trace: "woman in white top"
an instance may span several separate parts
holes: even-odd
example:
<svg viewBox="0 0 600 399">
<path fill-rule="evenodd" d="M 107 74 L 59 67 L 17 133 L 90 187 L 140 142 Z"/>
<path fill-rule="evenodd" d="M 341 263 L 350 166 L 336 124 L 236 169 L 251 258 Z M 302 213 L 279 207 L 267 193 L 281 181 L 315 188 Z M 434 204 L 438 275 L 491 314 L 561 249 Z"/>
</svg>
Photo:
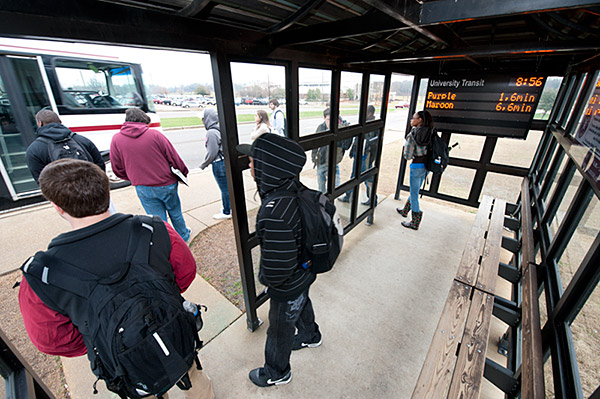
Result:
<svg viewBox="0 0 600 399">
<path fill-rule="evenodd" d="M 256 126 L 253 132 L 251 133 L 251 137 L 253 141 L 257 139 L 260 136 L 265 133 L 272 133 L 272 125 L 270 124 L 268 115 L 266 111 L 262 110 L 257 110 L 255 117 Z"/>
</svg>

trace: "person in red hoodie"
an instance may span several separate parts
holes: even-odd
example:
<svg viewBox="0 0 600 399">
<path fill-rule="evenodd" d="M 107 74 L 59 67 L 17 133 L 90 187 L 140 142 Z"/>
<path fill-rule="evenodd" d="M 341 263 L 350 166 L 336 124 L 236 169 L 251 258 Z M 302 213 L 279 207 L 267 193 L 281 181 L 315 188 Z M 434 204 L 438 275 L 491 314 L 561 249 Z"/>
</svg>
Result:
<svg viewBox="0 0 600 399">
<path fill-rule="evenodd" d="M 53 279 L 55 264 L 45 263 L 45 272 L 41 280 L 33 271 L 37 259 L 57 259 L 72 265 L 87 276 L 91 274 L 106 279 L 118 272 L 124 267 L 132 231 L 140 221 L 136 217 L 120 213 L 112 214 L 108 211 L 110 189 L 107 175 L 97 166 L 84 160 L 63 159 L 51 163 L 43 169 L 39 180 L 42 193 L 50 202 L 61 217 L 69 223 L 71 230 L 54 238 L 44 252 L 39 252 L 25 263 L 22 268 L 24 277 L 20 282 L 19 303 L 26 331 L 33 344 L 42 352 L 52 355 L 75 357 L 87 354 L 91 361 L 97 356 L 87 349 L 91 345 L 90 326 L 95 320 L 90 320 L 86 305 L 89 298 L 83 298 L 60 288 Z M 196 263 L 190 249 L 169 224 L 152 220 L 145 228 L 152 229 L 152 244 L 148 256 L 149 265 L 167 273 L 181 293 L 186 291 L 196 277 Z M 189 373 L 193 388 L 185 392 L 185 398 L 214 399 L 211 382 L 206 374 L 192 366 Z"/>
<path fill-rule="evenodd" d="M 184 241 L 188 242 L 191 237 L 191 229 L 187 227 L 182 213 L 180 200 L 178 194 L 178 180 L 171 170 L 171 166 L 180 170 L 184 175 L 188 175 L 188 169 L 168 138 L 158 131 L 149 127 L 150 117 L 139 108 L 131 108 L 126 111 L 125 122 L 122 126 L 120 132 L 113 136 L 110 147 L 110 157 L 113 172 L 119 177 L 130 181 L 135 188 L 142 205 L 147 214 L 159 216 L 162 220 L 167 221 L 167 212 L 174 228 Z"/>
</svg>

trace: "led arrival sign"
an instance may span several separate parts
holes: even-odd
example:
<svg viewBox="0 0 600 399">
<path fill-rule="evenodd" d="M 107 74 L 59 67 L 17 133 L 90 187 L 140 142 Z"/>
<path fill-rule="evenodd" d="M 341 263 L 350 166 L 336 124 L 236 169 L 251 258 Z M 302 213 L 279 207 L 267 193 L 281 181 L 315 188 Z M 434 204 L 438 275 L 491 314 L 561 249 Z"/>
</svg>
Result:
<svg viewBox="0 0 600 399">
<path fill-rule="evenodd" d="M 482 77 L 430 77 L 425 102 L 425 107 L 432 115 L 437 129 L 446 132 L 521 138 L 525 138 L 530 127 L 546 78 L 542 76 L 499 76 L 495 75 Z"/>
</svg>

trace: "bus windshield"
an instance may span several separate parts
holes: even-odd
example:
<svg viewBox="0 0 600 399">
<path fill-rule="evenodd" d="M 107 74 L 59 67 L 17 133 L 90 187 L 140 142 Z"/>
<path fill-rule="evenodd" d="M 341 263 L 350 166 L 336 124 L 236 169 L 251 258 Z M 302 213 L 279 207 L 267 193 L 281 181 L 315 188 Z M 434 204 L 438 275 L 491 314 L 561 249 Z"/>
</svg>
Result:
<svg viewBox="0 0 600 399">
<path fill-rule="evenodd" d="M 125 108 L 135 106 L 142 106 L 144 102 L 141 95 L 137 91 L 134 76 L 129 65 L 86 61 L 62 60 L 57 60 L 55 69 L 61 89 L 61 96 L 66 107 L 71 109 L 92 108 Z"/>
</svg>

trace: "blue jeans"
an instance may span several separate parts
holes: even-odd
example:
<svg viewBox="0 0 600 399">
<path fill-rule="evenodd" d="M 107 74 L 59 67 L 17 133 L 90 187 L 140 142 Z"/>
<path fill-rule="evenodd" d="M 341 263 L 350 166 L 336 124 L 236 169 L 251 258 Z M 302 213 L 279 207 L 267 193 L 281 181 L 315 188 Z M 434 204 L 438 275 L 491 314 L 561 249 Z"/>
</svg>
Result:
<svg viewBox="0 0 600 399">
<path fill-rule="evenodd" d="M 411 210 L 414 212 L 420 212 L 419 201 L 418 202 L 419 192 L 421 187 L 428 173 L 423 164 L 414 164 L 414 163 L 410 165 L 410 196 Z M 412 166 L 415 165 L 415 167 Z"/>
<path fill-rule="evenodd" d="M 361 174 L 367 170 L 367 156 L 366 154 L 362 156 Z M 354 178 L 356 174 L 356 164 L 357 160 L 355 159 L 354 158 L 350 179 Z M 369 187 L 369 186 L 368 182 L 373 180 L 371 179 L 366 180 L 364 183 L 367 189 L 367 197 L 370 198 Z M 345 195 L 345 196 L 349 200 L 352 193 L 352 190 L 348 190 Z"/>
<path fill-rule="evenodd" d="M 267 377 L 273 379 L 279 379 L 288 373 L 291 368 L 289 361 L 292 349 L 296 327 L 298 330 L 298 335 L 301 342 L 311 342 L 319 332 L 318 326 L 315 322 L 314 312 L 311 301 L 308 295 L 308 288 L 295 299 L 282 302 L 271 299 L 270 303 L 269 318 L 269 327 L 267 331 L 267 337 L 265 349 L 265 372 Z"/>
<path fill-rule="evenodd" d="M 319 191 L 323 193 L 327 193 L 327 184 L 328 164 L 324 163 L 317 166 L 317 174 Z M 336 186 L 340 185 L 341 178 L 340 177 L 340 172 L 339 165 L 336 164 L 336 173 L 335 182 Z"/>
<path fill-rule="evenodd" d="M 229 197 L 227 181 L 224 159 L 219 161 L 214 161 L 212 164 L 212 168 L 213 174 L 221 192 L 221 196 L 223 207 L 222 213 L 227 215 L 231 214 L 230 200 Z"/>
<path fill-rule="evenodd" d="M 167 211 L 171 222 L 171 223 L 176 232 L 181 236 L 184 241 L 188 240 L 190 233 L 185 223 L 182 213 L 180 200 L 178 194 L 178 182 L 170 185 L 156 187 L 139 185 L 135 187 L 138 196 L 144 209 L 148 215 L 155 215 L 160 217 L 163 221 L 167 222 Z"/>
</svg>

